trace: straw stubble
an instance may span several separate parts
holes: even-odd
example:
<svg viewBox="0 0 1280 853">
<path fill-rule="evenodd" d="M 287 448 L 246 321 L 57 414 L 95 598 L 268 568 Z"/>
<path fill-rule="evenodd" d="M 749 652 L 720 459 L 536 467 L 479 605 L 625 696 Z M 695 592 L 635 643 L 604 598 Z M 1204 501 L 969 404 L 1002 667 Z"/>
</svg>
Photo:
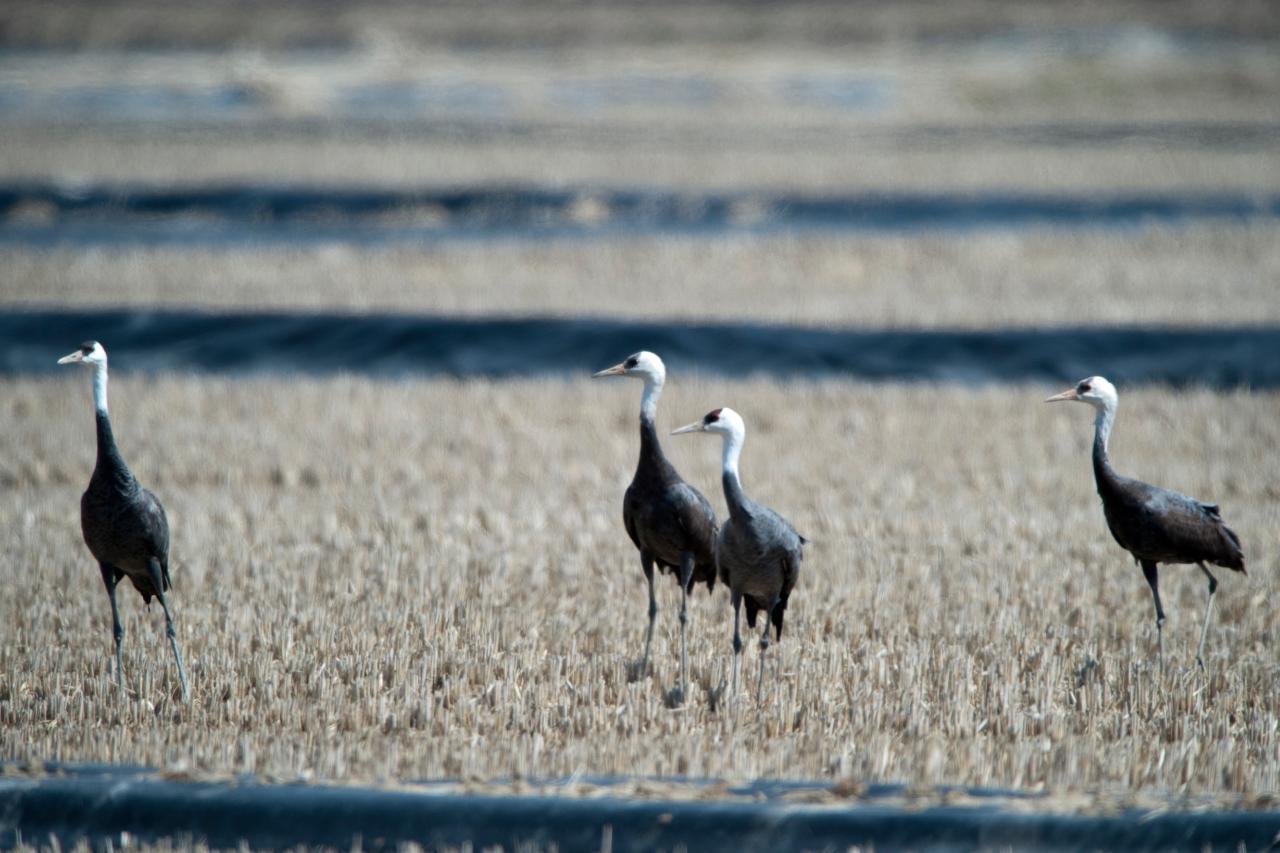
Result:
<svg viewBox="0 0 1280 853">
<path fill-rule="evenodd" d="M 181 703 L 159 616 L 123 592 L 125 696 L 112 684 L 109 606 L 78 528 L 78 501 L 93 464 L 90 392 L 82 376 L 4 381 L 0 401 L 0 523 L 9 535 L 0 571 L 0 752 L 15 759 L 103 761 L 205 771 L 251 771 L 278 777 L 385 779 L 615 774 L 887 780 L 1083 790 L 1109 786 L 1204 792 L 1274 792 L 1280 772 L 1275 593 L 1280 396 L 1269 393 L 1126 391 L 1112 447 L 1119 470 L 1217 502 L 1245 543 L 1251 575 L 1224 577 L 1203 674 L 1192 660 L 1205 585 L 1193 566 L 1165 572 L 1167 668 L 1157 671 L 1151 600 L 1140 573 L 1107 535 L 1088 466 L 1089 413 L 1039 405 L 1046 389 L 750 382 L 675 377 L 659 409 L 659 427 L 685 422 L 716 405 L 734 405 L 749 421 L 741 475 L 753 495 L 784 512 L 812 541 L 762 707 L 749 698 L 712 709 L 706 692 L 728 678 L 732 627 L 726 591 L 696 594 L 691 610 L 691 703 L 673 712 L 661 700 L 678 673 L 677 585 L 663 578 L 653 678 L 630 685 L 625 664 L 640 653 L 647 602 L 638 558 L 621 525 L 621 496 L 635 466 L 637 390 L 632 383 L 303 380 L 118 377 L 112 385 L 113 420 L 122 452 L 139 478 L 162 498 L 171 519 L 175 617 L 190 669 L 192 701 Z M 723 511 L 716 451 L 703 445 L 665 442 L 678 468 Z M 744 650 L 747 674 L 759 649 L 753 639 Z"/>
</svg>

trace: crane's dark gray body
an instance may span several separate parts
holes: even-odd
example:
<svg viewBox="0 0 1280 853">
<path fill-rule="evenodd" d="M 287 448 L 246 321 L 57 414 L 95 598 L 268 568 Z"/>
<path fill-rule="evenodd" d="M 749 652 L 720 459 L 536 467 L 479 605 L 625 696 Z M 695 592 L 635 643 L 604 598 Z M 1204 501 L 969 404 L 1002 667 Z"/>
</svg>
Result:
<svg viewBox="0 0 1280 853">
<path fill-rule="evenodd" d="M 1223 522 L 1217 505 L 1206 504 L 1179 493 L 1115 474 L 1100 440 L 1094 440 L 1093 463 L 1095 478 L 1108 526 L 1115 540 L 1141 563 L 1208 563 L 1243 572 L 1246 567 L 1239 537 Z"/>
<path fill-rule="evenodd" d="M 652 562 L 662 571 L 670 571 L 679 583 L 682 562 L 692 555 L 692 569 L 684 592 L 692 592 L 694 585 L 703 581 L 711 591 L 716 579 L 715 546 L 717 527 L 713 509 L 705 497 L 682 479 L 663 452 L 652 420 L 642 415 L 640 427 L 641 444 L 638 464 L 633 480 L 624 494 L 623 517 L 628 535 L 641 553 L 646 575 L 652 583 Z"/>
<path fill-rule="evenodd" d="M 81 525 L 84 539 L 90 551 L 103 567 L 104 575 L 109 570 L 112 574 L 110 586 L 127 576 L 146 604 L 171 587 L 168 565 L 169 531 L 165 511 L 154 495 L 139 484 L 123 460 L 117 448 L 107 413 L 97 411 L 97 461 L 87 489 L 81 497 Z M 157 590 L 153 564 L 159 571 L 161 589 Z"/>
<path fill-rule="evenodd" d="M 726 472 L 723 476 L 723 484 L 730 515 L 721 527 L 717 545 L 717 558 L 720 577 L 735 597 L 741 596 L 746 609 L 748 626 L 754 628 L 757 612 L 763 610 L 774 626 L 776 637 L 780 639 L 788 600 L 797 580 L 802 559 L 802 546 L 806 540 L 784 519 L 772 510 L 749 499 L 735 477 Z"/>
</svg>

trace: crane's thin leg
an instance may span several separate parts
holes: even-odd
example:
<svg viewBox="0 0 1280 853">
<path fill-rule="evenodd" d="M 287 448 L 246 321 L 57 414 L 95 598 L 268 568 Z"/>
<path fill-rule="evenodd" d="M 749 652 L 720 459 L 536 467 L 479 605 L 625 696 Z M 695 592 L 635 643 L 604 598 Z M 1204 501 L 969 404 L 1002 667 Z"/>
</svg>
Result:
<svg viewBox="0 0 1280 853">
<path fill-rule="evenodd" d="M 1161 666 L 1163 666 L 1162 643 L 1162 627 L 1165 617 L 1162 607 L 1158 590 L 1158 574 L 1157 563 L 1148 561 L 1142 561 L 1141 565 L 1146 579 L 1151 589 L 1154 600 L 1156 615 L 1157 634 L 1158 654 Z"/>
<path fill-rule="evenodd" d="M 163 575 L 160 564 L 156 559 L 152 558 L 149 562 L 149 569 L 152 581 L 155 587 L 156 595 L 160 602 L 165 615 L 166 625 L 166 632 L 176 664 L 184 702 L 188 697 L 188 690 L 181 656 L 176 641 L 176 634 L 171 616 L 163 590 Z"/>
<path fill-rule="evenodd" d="M 115 568 L 104 563 L 100 563 L 100 569 L 110 600 L 112 612 L 116 678 L 118 686 L 123 689 L 121 658 L 121 645 L 123 637 L 123 628 L 119 616 L 116 595 L 118 577 Z"/>
<path fill-rule="evenodd" d="M 649 598 L 648 625 L 646 634 L 644 654 L 637 667 L 634 663 L 630 668 L 629 680 L 634 682 L 645 677 L 649 660 L 655 621 L 658 610 L 655 594 L 654 583 L 654 571 L 652 558 L 649 554 L 641 552 L 642 566 L 648 584 Z"/>
<path fill-rule="evenodd" d="M 731 596 L 734 613 L 734 628 L 733 645 L 734 655 L 732 669 L 732 694 L 737 695 L 738 680 L 742 648 L 743 646 L 740 634 L 740 622 L 742 598 L 741 593 L 734 592 Z"/>
<path fill-rule="evenodd" d="M 757 702 L 761 702 L 762 694 L 762 688 L 765 670 L 765 659 L 767 649 L 770 643 L 769 636 L 772 614 L 779 600 L 775 597 L 765 611 L 763 621 L 764 625 L 760 641 L 760 666 L 757 687 Z"/>
<path fill-rule="evenodd" d="M 681 553 L 680 579 L 682 598 L 680 614 L 681 652 L 681 670 L 679 692 L 673 699 L 673 705 L 682 704 L 687 694 L 688 666 L 687 641 L 687 631 L 688 615 L 687 608 L 694 564 L 694 555 L 687 551 Z"/>
<path fill-rule="evenodd" d="M 1216 579 L 1203 563 L 1198 563 L 1200 568 L 1208 578 L 1209 584 L 1209 593 L 1202 630 L 1197 650 L 1196 659 L 1199 666 L 1203 671 L 1204 667 L 1202 655 L 1207 635 L 1214 598 L 1218 584 Z"/>
</svg>

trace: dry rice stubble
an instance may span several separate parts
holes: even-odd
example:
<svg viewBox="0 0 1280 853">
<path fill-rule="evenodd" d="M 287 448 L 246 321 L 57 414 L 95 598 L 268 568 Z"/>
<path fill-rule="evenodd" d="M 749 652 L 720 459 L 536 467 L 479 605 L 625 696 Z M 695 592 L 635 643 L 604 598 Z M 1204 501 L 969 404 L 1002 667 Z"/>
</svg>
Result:
<svg viewBox="0 0 1280 853">
<path fill-rule="evenodd" d="M 644 624 L 643 576 L 620 522 L 620 497 L 635 461 L 633 395 L 584 383 L 379 383 L 350 378 L 293 382 L 118 378 L 112 389 L 122 450 L 144 482 L 161 494 L 173 522 L 177 623 L 194 686 L 191 704 L 178 703 L 159 616 L 124 594 L 126 696 L 112 686 L 106 601 L 77 529 L 77 500 L 93 460 L 86 388 L 79 381 L 9 381 L 3 521 L 16 543 L 4 558 L 3 642 L 0 646 L 0 748 L 15 758 L 89 760 L 324 778 L 537 777 L 603 773 L 856 778 L 1082 789 L 1106 785 L 1241 792 L 1276 789 L 1278 751 L 1273 560 L 1262 545 L 1280 529 L 1273 488 L 1276 396 L 1145 391 L 1127 395 L 1115 449 L 1124 469 L 1218 501 L 1249 547 L 1252 575 L 1224 577 L 1204 675 L 1189 666 L 1205 592 L 1196 572 L 1166 571 L 1166 672 L 1155 668 L 1149 598 L 1137 572 L 1108 538 L 1088 477 L 1088 417 L 1036 408 L 1039 390 L 684 381 L 666 395 L 663 421 L 733 400 L 753 424 L 742 466 L 748 491 L 785 512 L 813 540 L 784 641 L 773 648 L 764 706 L 744 697 L 711 710 L 705 692 L 727 679 L 732 625 L 725 591 L 697 592 L 692 608 L 694 702 L 674 713 L 660 699 L 675 677 L 677 587 L 662 579 L 655 676 L 629 685 L 624 664 L 638 653 Z M 717 456 L 708 447 L 670 443 L 669 452 L 718 507 Z M 942 405 L 987 429 L 958 432 L 927 413 Z M 753 635 L 744 649 L 743 677 L 751 685 L 758 645 Z M 174 418 L 187 405 L 213 418 Z M 298 420 L 296 412 L 328 411 L 333 417 Z"/>
</svg>

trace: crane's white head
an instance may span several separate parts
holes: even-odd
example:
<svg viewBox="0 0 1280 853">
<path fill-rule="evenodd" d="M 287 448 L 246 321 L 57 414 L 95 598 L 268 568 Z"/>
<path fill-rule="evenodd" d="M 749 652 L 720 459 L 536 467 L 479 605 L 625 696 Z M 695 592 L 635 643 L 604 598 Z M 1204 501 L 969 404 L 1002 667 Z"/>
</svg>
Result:
<svg viewBox="0 0 1280 853">
<path fill-rule="evenodd" d="M 647 351 L 640 351 L 630 356 L 621 363 L 592 374 L 594 378 L 614 376 L 628 376 L 640 378 L 660 385 L 665 381 L 665 366 L 662 360 L 654 353 Z"/>
<path fill-rule="evenodd" d="M 98 341 L 87 341 L 81 344 L 80 348 L 64 356 L 58 360 L 58 364 L 69 364 L 80 363 L 88 366 L 107 365 L 107 355 L 105 350 Z"/>
<path fill-rule="evenodd" d="M 720 408 L 707 413 L 701 420 L 673 430 L 672 435 L 693 432 L 710 432 L 732 437 L 741 437 L 745 435 L 745 423 L 737 412 L 729 408 Z"/>
<path fill-rule="evenodd" d="M 99 412 L 103 413 L 107 412 L 107 355 L 105 350 L 98 341 L 86 341 L 76 350 L 59 359 L 58 364 L 82 364 L 95 368 L 93 388 L 95 407 Z"/>
<path fill-rule="evenodd" d="M 719 433 L 724 437 L 723 452 L 723 467 L 726 474 L 736 478 L 738 473 L 738 462 L 745 436 L 745 423 L 739 414 L 730 408 L 719 408 L 707 413 L 701 420 L 674 430 L 672 434 L 678 434 L 696 432 Z"/>
<path fill-rule="evenodd" d="M 1114 409 L 1118 401 L 1118 395 L 1114 386 L 1106 378 L 1099 376 L 1094 376 L 1082 380 L 1074 387 L 1046 399 L 1045 402 L 1069 401 L 1076 401 L 1088 403 L 1096 409 Z"/>
</svg>

